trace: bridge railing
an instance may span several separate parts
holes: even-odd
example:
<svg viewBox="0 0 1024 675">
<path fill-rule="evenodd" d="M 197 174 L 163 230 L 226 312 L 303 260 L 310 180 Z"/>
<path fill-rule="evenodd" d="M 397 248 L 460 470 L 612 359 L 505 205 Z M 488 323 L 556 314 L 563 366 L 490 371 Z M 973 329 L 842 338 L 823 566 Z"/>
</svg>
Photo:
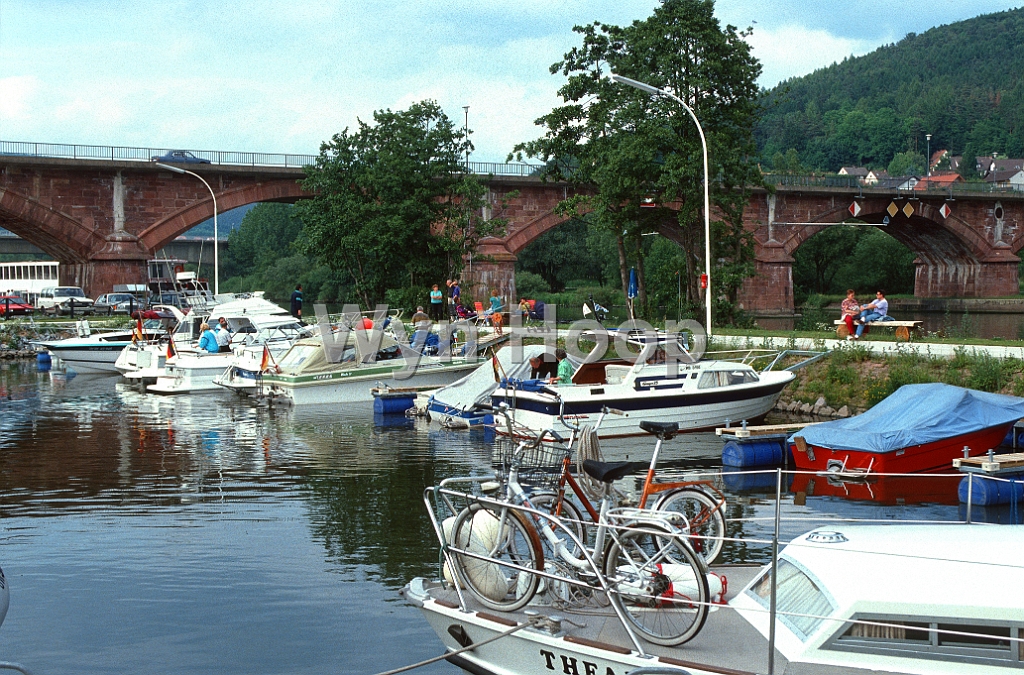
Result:
<svg viewBox="0 0 1024 675">
<path fill-rule="evenodd" d="M 166 148 L 150 148 L 47 143 L 0 140 L 0 155 L 68 159 L 150 162 L 151 158 L 165 155 L 173 149 Z M 215 165 L 234 166 L 298 168 L 314 163 L 318 155 L 227 151 L 189 150 L 192 154 Z M 490 174 L 505 176 L 533 176 L 543 167 L 522 163 L 469 162 L 470 172 L 483 175 Z"/>
<path fill-rule="evenodd" d="M 928 194 L 932 195 L 958 193 L 997 193 L 1016 192 L 1024 190 L 1024 186 L 1016 187 L 1012 185 L 982 182 L 960 182 L 944 185 L 928 184 L 924 186 L 918 185 L 908 188 L 904 187 L 861 184 L 857 177 L 844 175 L 804 175 L 782 174 L 763 174 L 766 184 L 787 187 L 812 187 L 864 189 L 880 190 L 892 193 L 907 194 Z"/>
</svg>

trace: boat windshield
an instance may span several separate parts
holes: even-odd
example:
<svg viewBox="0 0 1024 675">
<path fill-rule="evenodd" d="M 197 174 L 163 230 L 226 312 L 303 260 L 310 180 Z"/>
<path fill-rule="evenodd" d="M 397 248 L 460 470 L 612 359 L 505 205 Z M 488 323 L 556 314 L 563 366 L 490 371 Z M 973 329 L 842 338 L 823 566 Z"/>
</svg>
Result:
<svg viewBox="0 0 1024 675">
<path fill-rule="evenodd" d="M 282 370 L 295 371 L 304 363 L 319 352 L 323 351 L 321 346 L 315 345 L 294 345 L 282 358 L 279 363 Z"/>
<path fill-rule="evenodd" d="M 704 389 L 745 384 L 758 382 L 759 378 L 754 370 L 735 370 L 731 371 L 721 370 L 713 370 L 709 371 L 705 371 L 698 382 L 698 389 Z"/>
<path fill-rule="evenodd" d="M 781 559 L 778 564 L 777 605 L 780 620 L 790 628 L 802 641 L 806 641 L 836 609 L 836 605 L 826 593 L 822 586 L 796 565 L 785 559 Z M 753 599 L 767 609 L 770 605 L 771 587 L 771 571 L 768 567 L 759 580 L 752 585 L 747 592 Z"/>
</svg>

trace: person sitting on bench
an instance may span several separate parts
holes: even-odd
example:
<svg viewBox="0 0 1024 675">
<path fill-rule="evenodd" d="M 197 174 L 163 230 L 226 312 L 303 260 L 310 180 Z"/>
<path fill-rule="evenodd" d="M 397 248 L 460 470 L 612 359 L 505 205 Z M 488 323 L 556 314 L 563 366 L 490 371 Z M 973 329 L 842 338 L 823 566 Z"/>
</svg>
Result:
<svg viewBox="0 0 1024 675">
<path fill-rule="evenodd" d="M 863 307 L 857 325 L 856 333 L 854 339 L 860 338 L 867 324 L 873 321 L 878 321 L 893 320 L 887 315 L 888 303 L 884 295 L 884 291 L 878 290 L 876 293 L 876 299 Z"/>
<path fill-rule="evenodd" d="M 860 307 L 855 297 L 855 291 L 849 288 L 846 293 L 846 297 L 841 304 L 842 319 L 845 323 L 848 330 L 847 339 L 852 339 L 855 330 L 854 325 L 854 321 L 859 315 L 860 311 Z"/>
</svg>

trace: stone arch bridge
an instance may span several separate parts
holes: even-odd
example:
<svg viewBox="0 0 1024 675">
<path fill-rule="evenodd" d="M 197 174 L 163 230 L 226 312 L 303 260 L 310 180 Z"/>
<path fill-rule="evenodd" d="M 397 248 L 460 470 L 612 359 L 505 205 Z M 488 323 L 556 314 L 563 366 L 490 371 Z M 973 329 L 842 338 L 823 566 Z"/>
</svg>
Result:
<svg viewBox="0 0 1024 675">
<path fill-rule="evenodd" d="M 792 255 L 800 245 L 823 228 L 850 218 L 850 205 L 857 204 L 859 220 L 880 226 L 916 253 L 915 295 L 926 297 L 994 297 L 1018 294 L 1018 253 L 1024 245 L 1024 192 L 913 192 L 851 187 L 778 186 L 774 193 L 754 191 L 744 214 L 745 224 L 754 234 L 757 274 L 746 283 L 740 295 L 744 308 L 754 313 L 793 313 Z M 140 283 L 146 280 L 146 260 L 170 241 L 213 215 L 213 202 L 205 186 L 192 176 L 176 174 L 144 161 L 90 160 L 4 155 L 0 157 L 0 225 L 62 262 L 61 283 L 83 286 L 90 295 L 105 292 L 117 283 Z M 489 215 L 507 217 L 510 225 L 504 237 L 483 240 L 464 274 L 478 298 L 494 287 L 506 298 L 515 299 L 514 268 L 517 256 L 532 240 L 566 220 L 553 212 L 558 203 L 573 193 L 570 187 L 529 177 L 493 176 L 489 181 Z M 186 167 L 202 175 L 216 192 L 219 212 L 256 202 L 293 202 L 306 196 L 299 186 L 302 168 L 197 164 Z M 676 240 L 672 225 L 663 226 L 661 234 Z"/>
</svg>

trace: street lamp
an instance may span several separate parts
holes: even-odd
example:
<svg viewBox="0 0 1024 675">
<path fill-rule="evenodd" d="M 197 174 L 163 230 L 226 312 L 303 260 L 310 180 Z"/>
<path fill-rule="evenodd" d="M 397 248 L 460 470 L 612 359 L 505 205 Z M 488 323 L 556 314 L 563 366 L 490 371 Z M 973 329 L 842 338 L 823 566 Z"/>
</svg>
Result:
<svg viewBox="0 0 1024 675">
<path fill-rule="evenodd" d="M 930 141 L 932 137 L 931 133 L 926 134 L 927 146 L 926 169 L 926 176 L 930 176 L 931 161 L 930 145 Z"/>
<path fill-rule="evenodd" d="M 711 316 L 711 301 L 712 297 L 711 272 L 710 215 L 708 151 L 705 136 L 702 127 L 693 110 L 681 99 L 672 93 L 645 83 L 621 76 L 613 73 L 610 78 L 615 82 L 633 87 L 654 95 L 660 95 L 672 99 L 685 109 L 696 124 L 702 144 L 704 172 L 704 206 L 705 228 L 705 259 L 706 293 L 706 328 L 707 338 L 710 342 L 712 333 Z"/>
<path fill-rule="evenodd" d="M 213 217 L 214 225 L 214 266 L 215 270 L 214 291 L 215 296 L 219 294 L 219 261 L 218 250 L 219 246 L 218 237 L 217 204 L 215 194 L 208 182 L 198 174 L 178 167 L 158 162 L 154 162 L 155 166 L 177 173 L 190 175 L 198 179 L 206 186 L 210 193 L 213 200 L 214 213 Z"/>
<path fill-rule="evenodd" d="M 466 149 L 466 173 L 468 174 L 470 170 L 469 167 L 470 156 L 470 152 L 468 142 L 468 113 L 470 105 L 463 106 L 465 114 L 465 122 L 464 129 L 465 139 L 467 144 Z"/>
</svg>

